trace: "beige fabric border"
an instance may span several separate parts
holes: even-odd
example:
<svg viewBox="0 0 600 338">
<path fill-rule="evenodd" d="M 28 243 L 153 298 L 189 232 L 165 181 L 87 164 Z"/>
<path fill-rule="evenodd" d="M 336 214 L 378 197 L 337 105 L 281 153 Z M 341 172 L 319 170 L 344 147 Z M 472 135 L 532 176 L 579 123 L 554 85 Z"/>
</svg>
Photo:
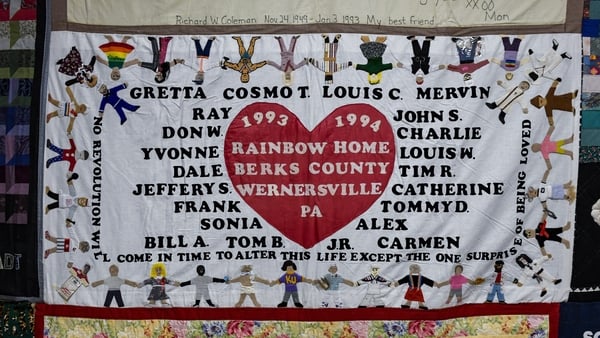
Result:
<svg viewBox="0 0 600 338">
<path fill-rule="evenodd" d="M 68 30 L 73 31 L 121 34 L 204 34 L 237 34 L 250 32 L 257 33 L 288 34 L 301 33 L 326 33 L 331 32 L 377 34 L 383 33 L 390 34 L 423 35 L 459 35 L 482 34 L 510 34 L 561 33 L 577 33 L 581 31 L 581 21 L 583 9 L 583 2 L 579 0 L 567 0 L 567 8 L 566 19 L 563 24 L 539 25 L 495 25 L 460 27 L 443 27 L 431 28 L 360 24 L 324 23 L 304 24 L 256 24 L 234 25 L 159 25 L 137 26 L 108 25 L 85 24 L 68 22 L 68 0 L 55 0 L 50 2 L 49 9 L 51 13 L 51 30 Z M 468 2 L 475 1 L 481 6 L 483 0 L 467 0 Z M 161 13 L 161 8 L 152 8 L 154 12 Z M 135 15 L 148 15 L 140 12 Z M 105 5 L 106 1 L 101 2 Z"/>
<path fill-rule="evenodd" d="M 280 24 L 291 25 L 320 23 L 367 24 L 381 26 L 419 27 L 424 28 L 499 25 L 505 26 L 514 24 L 533 25 L 560 24 L 564 22 L 567 0 L 537 1 L 507 0 L 406 0 L 399 2 L 395 0 L 288 0 L 284 1 L 264 0 L 243 1 L 237 0 L 204 1 L 194 0 L 129 0 L 125 2 L 118 0 L 67 0 L 67 17 L 69 22 L 81 24 L 131 26 L 142 25 L 146 26 L 159 25 L 215 25 Z"/>
</svg>

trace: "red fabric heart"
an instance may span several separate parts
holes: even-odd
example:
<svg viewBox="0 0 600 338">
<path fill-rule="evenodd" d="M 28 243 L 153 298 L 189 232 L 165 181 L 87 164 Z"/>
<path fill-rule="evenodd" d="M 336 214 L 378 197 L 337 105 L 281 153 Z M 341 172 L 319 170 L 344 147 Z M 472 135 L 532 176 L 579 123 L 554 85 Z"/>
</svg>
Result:
<svg viewBox="0 0 600 338">
<path fill-rule="evenodd" d="M 246 106 L 231 123 L 226 134 L 224 148 L 227 171 L 234 187 L 246 203 L 286 237 L 305 248 L 310 248 L 345 226 L 368 209 L 385 190 L 394 167 L 395 148 L 393 131 L 385 116 L 369 104 L 351 104 L 337 108 L 320 123 L 312 132 L 307 130 L 297 117 L 281 104 L 259 102 Z"/>
</svg>

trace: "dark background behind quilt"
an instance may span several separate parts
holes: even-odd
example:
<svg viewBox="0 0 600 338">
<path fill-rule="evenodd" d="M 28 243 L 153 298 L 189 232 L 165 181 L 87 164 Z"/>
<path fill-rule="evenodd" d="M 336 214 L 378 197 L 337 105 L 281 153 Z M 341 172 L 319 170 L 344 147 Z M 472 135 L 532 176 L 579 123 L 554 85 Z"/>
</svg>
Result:
<svg viewBox="0 0 600 338">
<path fill-rule="evenodd" d="M 0 39 L 7 48 L 0 50 L 0 281 L 0 296 L 35 298 L 39 296 L 38 267 L 38 250 L 37 223 L 35 215 L 36 195 L 32 190 L 35 186 L 35 157 L 33 153 L 37 143 L 37 122 L 35 117 L 40 114 L 32 112 L 33 93 L 38 93 L 34 79 L 35 61 L 41 63 L 41 57 L 36 59 L 35 46 L 38 27 L 43 27 L 45 23 L 37 21 L 37 1 L 24 0 L 20 1 L 0 1 Z"/>
</svg>

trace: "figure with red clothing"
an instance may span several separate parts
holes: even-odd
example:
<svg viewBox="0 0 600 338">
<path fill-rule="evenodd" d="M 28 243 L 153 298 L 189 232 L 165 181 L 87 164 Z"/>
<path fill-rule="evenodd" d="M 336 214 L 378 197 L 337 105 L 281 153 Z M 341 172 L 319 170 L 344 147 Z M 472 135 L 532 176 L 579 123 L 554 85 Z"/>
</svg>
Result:
<svg viewBox="0 0 600 338">
<path fill-rule="evenodd" d="M 533 238 L 537 241 L 542 255 L 552 256 L 546 252 L 545 245 L 545 241 L 554 241 L 562 244 L 568 249 L 570 248 L 570 244 L 569 240 L 565 239 L 560 236 L 563 232 L 569 230 L 571 227 L 571 222 L 567 222 L 563 227 L 555 228 L 547 228 L 547 214 L 545 211 L 538 225 L 535 229 L 524 229 L 524 236 L 527 238 Z"/>
<path fill-rule="evenodd" d="M 422 286 L 425 285 L 430 287 L 437 286 L 436 282 L 422 275 L 420 266 L 417 264 L 411 264 L 409 267 L 409 274 L 408 274 L 394 283 L 395 286 L 403 284 L 408 284 L 409 286 L 405 293 L 404 298 L 407 301 L 400 307 L 405 308 L 410 308 L 413 301 L 418 302 L 419 309 L 429 309 L 425 304 L 424 296 L 422 290 Z"/>
<path fill-rule="evenodd" d="M 114 81 L 118 81 L 121 76 L 120 70 L 122 69 L 139 63 L 139 59 L 126 60 L 128 56 L 136 48 L 128 43 L 132 36 L 124 36 L 120 41 L 116 41 L 111 35 L 105 35 L 107 42 L 99 46 L 99 48 L 105 55 L 105 59 L 98 55 L 96 58 L 98 62 L 105 65 L 111 69 L 110 78 Z"/>
<path fill-rule="evenodd" d="M 504 277 L 502 269 L 503 271 L 504 264 L 503 260 L 496 260 L 494 263 L 493 279 L 491 283 L 491 288 L 487 295 L 485 303 L 491 303 L 496 297 L 499 303 L 504 304 L 506 303 L 504 294 L 502 286 L 503 286 L 503 281 Z"/>
<path fill-rule="evenodd" d="M 91 265 L 86 263 L 81 269 L 75 266 L 73 262 L 69 262 L 67 265 L 70 275 L 56 290 L 61 297 L 67 303 L 73 295 L 78 291 L 81 286 L 87 287 L 89 286 L 89 282 L 87 274 L 91 269 Z"/>
<path fill-rule="evenodd" d="M 78 160 L 87 160 L 89 156 L 89 152 L 86 150 L 79 151 L 75 143 L 71 134 L 68 134 L 69 144 L 70 144 L 69 148 L 61 148 L 55 145 L 47 138 L 46 147 L 57 154 L 56 156 L 49 158 L 46 162 L 46 168 L 48 168 L 54 163 L 64 161 L 69 162 L 68 173 L 71 174 L 74 172 L 75 166 Z"/>
</svg>

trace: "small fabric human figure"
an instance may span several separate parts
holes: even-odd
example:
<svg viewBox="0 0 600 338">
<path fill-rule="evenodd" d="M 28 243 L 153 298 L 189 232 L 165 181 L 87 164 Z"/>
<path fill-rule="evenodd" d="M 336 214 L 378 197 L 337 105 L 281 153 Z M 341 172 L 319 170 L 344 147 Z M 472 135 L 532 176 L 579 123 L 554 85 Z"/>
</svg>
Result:
<svg viewBox="0 0 600 338">
<path fill-rule="evenodd" d="M 452 38 L 452 40 L 455 44 L 457 53 L 459 58 L 459 64 L 450 64 L 446 66 L 446 70 L 457 72 L 463 75 L 463 79 L 466 85 L 471 84 L 472 78 L 472 74 L 489 63 L 489 60 L 485 59 L 475 63 L 475 58 L 480 54 L 480 46 L 483 39 L 479 36 L 473 36 L 475 37 L 461 38 Z"/>
<path fill-rule="evenodd" d="M 249 297 L 255 307 L 261 307 L 261 305 L 258 301 L 256 297 L 256 292 L 254 288 L 254 285 L 256 282 L 268 285 L 272 284 L 267 280 L 258 276 L 254 273 L 252 265 L 243 265 L 241 268 L 241 274 L 237 277 L 230 280 L 226 281 L 227 284 L 236 283 L 241 283 L 240 296 L 238 302 L 233 306 L 237 307 L 241 307 L 247 297 Z"/>
<path fill-rule="evenodd" d="M 412 54 L 410 68 L 411 73 L 415 76 L 415 81 L 417 85 L 422 85 L 424 82 L 425 76 L 431 72 L 443 69 L 447 66 L 443 65 L 431 65 L 430 49 L 431 43 L 435 38 L 434 36 L 426 36 L 421 44 L 416 36 L 408 36 L 407 39 L 411 42 Z M 396 65 L 401 68 L 409 68 L 400 62 Z"/>
<path fill-rule="evenodd" d="M 524 36 L 517 36 L 511 39 L 509 36 L 502 36 L 501 38 L 504 50 L 504 54 L 502 59 L 494 58 L 490 58 L 489 61 L 498 65 L 507 72 L 505 76 L 506 80 L 511 80 L 513 76 L 513 72 L 517 70 L 523 64 L 527 63 L 529 60 L 527 57 L 519 60 L 518 55 L 520 46 Z"/>
<path fill-rule="evenodd" d="M 556 39 L 552 39 L 552 48 L 546 52 L 543 56 L 539 57 L 536 56 L 534 51 L 530 49 L 527 51 L 531 60 L 533 69 L 532 69 L 527 72 L 527 76 L 531 79 L 532 83 L 536 84 L 541 78 L 546 78 L 550 79 L 553 72 L 560 64 L 563 60 L 572 59 L 571 55 L 567 52 L 558 52 L 559 43 Z"/>
<path fill-rule="evenodd" d="M 503 274 L 504 260 L 496 260 L 494 263 L 494 268 L 491 285 L 491 288 L 487 295 L 485 303 L 489 303 L 493 302 L 496 297 L 499 303 L 506 304 L 503 288 L 504 277 Z"/>
<path fill-rule="evenodd" d="M 233 36 L 232 38 L 237 42 L 240 59 L 237 63 L 230 62 L 228 57 L 223 57 L 221 64 L 222 69 L 231 69 L 240 72 L 240 79 L 241 83 L 248 83 L 250 79 L 250 73 L 266 65 L 268 61 L 261 61 L 256 63 L 252 62 L 252 58 L 254 53 L 255 45 L 256 41 L 262 37 L 258 36 L 253 36 L 250 41 L 247 50 L 240 36 Z"/>
<path fill-rule="evenodd" d="M 203 48 L 201 44 L 200 38 L 196 37 L 191 37 L 194 43 L 198 65 L 198 70 L 193 81 L 196 84 L 200 85 L 204 83 L 205 71 L 204 67 L 204 63 L 208 60 L 212 46 L 212 45 L 216 39 L 214 36 L 209 38 Z"/>
<path fill-rule="evenodd" d="M 132 53 L 135 47 L 126 42 L 131 39 L 131 36 L 124 36 L 120 41 L 116 41 L 111 35 L 104 35 L 108 42 L 107 42 L 99 46 L 99 48 L 103 53 L 104 51 L 105 59 L 98 55 L 96 57 L 97 61 L 111 69 L 110 78 L 114 81 L 118 81 L 121 76 L 121 69 L 140 63 L 138 59 L 127 60 L 127 57 Z"/>
<path fill-rule="evenodd" d="M 339 34 L 335 35 L 332 41 L 328 35 L 324 34 L 322 35 L 324 42 L 324 53 L 322 62 L 313 58 L 308 58 L 307 62 L 314 66 L 318 69 L 324 72 L 325 76 L 325 83 L 329 84 L 333 83 L 333 75 L 337 72 L 348 68 L 352 66 L 352 62 L 344 62 L 338 63 L 337 58 L 339 39 L 340 41 L 341 35 Z"/>
<path fill-rule="evenodd" d="M 493 109 L 500 108 L 500 112 L 498 117 L 501 123 L 505 125 L 505 118 L 508 111 L 514 103 L 518 103 L 521 107 L 523 113 L 528 113 L 527 103 L 524 98 L 525 92 L 530 88 L 530 84 L 526 81 L 521 81 L 517 86 L 509 87 L 505 82 L 498 80 L 497 84 L 506 90 L 503 95 L 492 102 L 487 102 L 485 103 L 488 108 Z"/>
<path fill-rule="evenodd" d="M 541 153 L 547 168 L 544 177 L 547 177 L 548 173 L 552 168 L 552 165 L 550 157 L 551 154 L 566 155 L 572 160 L 573 158 L 573 152 L 570 150 L 564 149 L 563 146 L 573 143 L 573 134 L 568 138 L 556 140 L 551 140 L 551 136 L 555 129 L 555 126 L 550 126 L 544 138 L 541 143 L 535 143 L 531 145 L 531 150 L 537 153 L 537 152 Z"/>
<path fill-rule="evenodd" d="M 521 278 L 514 278 L 513 283 L 521 287 L 526 279 L 527 280 L 534 279 L 541 288 L 540 297 L 544 297 L 547 293 L 547 286 L 549 282 L 555 285 L 559 284 L 562 280 L 555 277 L 548 272 L 543 266 L 544 263 L 550 260 L 549 256 L 544 255 L 539 258 L 534 260 L 525 253 L 518 255 L 515 260 L 518 266 L 522 269 L 523 275 Z"/>
<path fill-rule="evenodd" d="M 354 286 L 354 282 L 344 278 L 337 273 L 338 269 L 336 264 L 331 264 L 328 270 L 328 273 L 320 279 L 315 280 L 315 283 L 321 286 L 325 291 L 321 304 L 321 307 L 325 308 L 330 306 L 335 306 L 336 308 L 340 308 L 345 307 L 341 295 L 340 284 L 345 284 L 349 286 Z"/>
<path fill-rule="evenodd" d="M 75 120 L 80 114 L 83 115 L 87 113 L 87 106 L 84 104 L 80 104 L 75 97 L 71 88 L 72 87 L 66 87 L 66 91 L 70 101 L 62 102 L 52 97 L 52 95 L 48 92 L 48 100 L 56 109 L 52 111 L 46 115 L 46 123 L 49 123 L 51 119 L 56 118 L 68 118 L 69 120 L 66 130 L 67 134 L 71 133 Z"/>
<path fill-rule="evenodd" d="M 279 70 L 283 72 L 283 81 L 286 86 L 290 86 L 292 83 L 292 75 L 294 71 L 307 64 L 307 60 L 303 59 L 298 63 L 294 62 L 294 53 L 297 39 L 301 36 L 297 35 L 291 37 L 289 46 L 287 47 L 281 36 L 275 36 L 274 38 L 277 40 L 280 50 L 281 59 L 279 64 L 268 59 L 267 64 L 274 67 Z"/>
<path fill-rule="evenodd" d="M 137 111 L 141 106 L 131 104 L 126 101 L 118 96 L 118 92 L 126 88 L 127 88 L 127 83 L 123 83 L 123 84 L 115 86 L 109 89 L 105 84 L 102 84 L 98 90 L 102 97 L 99 107 L 99 114 L 100 118 L 103 118 L 104 112 L 107 105 L 111 105 L 118 115 L 120 119 L 120 124 L 123 125 L 127 121 L 127 117 L 124 110 L 127 110 L 133 112 Z"/>
<path fill-rule="evenodd" d="M 119 271 L 118 265 L 112 264 L 109 268 L 109 274 L 110 276 L 104 279 L 96 281 L 92 283 L 92 287 L 97 287 L 101 285 L 106 285 L 108 289 L 105 300 L 103 306 L 106 307 L 110 307 L 113 300 L 113 298 L 116 302 L 118 307 L 124 307 L 124 304 L 122 296 L 120 287 L 124 284 L 133 287 L 137 287 L 137 283 L 133 281 L 126 279 L 118 277 Z"/>
<path fill-rule="evenodd" d="M 87 273 L 91 270 L 91 266 L 88 264 L 84 264 L 83 268 L 81 269 L 80 269 L 75 266 L 70 261 L 67 265 L 72 275 L 76 276 L 77 278 L 81 280 L 82 284 L 87 287 L 89 284 Z"/>
<path fill-rule="evenodd" d="M 565 200 L 572 204 L 576 197 L 576 189 L 571 180 L 563 184 L 546 184 L 545 182 L 541 182 L 537 187 L 529 186 L 527 190 L 527 198 L 530 203 L 533 199 L 538 198 L 544 209 L 548 209 L 547 202 L 549 200 Z"/>
<path fill-rule="evenodd" d="M 391 287 L 393 283 L 380 275 L 380 268 L 374 264 L 371 269 L 369 274 L 354 283 L 358 286 L 367 285 L 367 290 L 366 294 L 359 304 L 358 308 L 364 308 L 372 306 L 377 307 L 384 307 L 385 305 L 383 299 L 384 293 L 382 290 L 382 286 Z"/>
<path fill-rule="evenodd" d="M 381 82 L 383 71 L 389 70 L 394 68 L 393 63 L 383 63 L 383 55 L 387 47 L 388 46 L 384 43 L 388 37 L 382 36 L 378 36 L 375 41 L 370 41 L 369 37 L 364 34 L 361 38 L 362 43 L 359 47 L 363 55 L 367 60 L 367 64 L 356 64 L 354 69 L 364 71 L 369 75 L 367 77 L 369 84 L 377 84 Z"/>
<path fill-rule="evenodd" d="M 150 277 L 141 282 L 137 284 L 137 287 L 140 288 L 146 285 L 150 285 L 151 289 L 147 299 L 148 301 L 147 306 L 156 306 L 156 301 L 160 301 L 160 304 L 164 306 L 172 306 L 168 301 L 170 298 L 166 291 L 166 286 L 169 285 L 179 286 L 181 284 L 178 282 L 167 278 L 166 266 L 163 262 L 159 262 L 153 264 L 151 268 Z"/>
<path fill-rule="evenodd" d="M 535 239 L 540 249 L 542 255 L 552 257 L 552 255 L 547 252 L 545 246 L 546 241 L 552 241 L 560 243 L 564 245 L 566 249 L 570 249 L 570 241 L 560 236 L 563 232 L 568 231 L 571 227 L 571 222 L 567 222 L 564 226 L 560 227 L 551 228 L 547 227 L 547 214 L 548 213 L 544 212 L 540 221 L 535 229 L 525 229 L 523 232 L 524 236 L 529 239 Z"/>
<path fill-rule="evenodd" d="M 454 274 L 447 280 L 443 282 L 437 283 L 436 287 L 441 287 L 446 285 L 450 285 L 450 291 L 446 300 L 445 304 L 449 304 L 454 297 L 456 297 L 456 303 L 458 304 L 462 303 L 463 295 L 463 285 L 467 283 L 471 285 L 478 285 L 484 282 L 483 278 L 470 279 L 462 274 L 464 269 L 461 264 L 457 264 L 454 268 Z"/>
<path fill-rule="evenodd" d="M 408 288 L 404 295 L 405 303 L 400 306 L 403 308 L 410 308 L 413 301 L 418 302 L 418 309 L 429 309 L 425 304 L 424 296 L 422 290 L 423 284 L 430 287 L 437 286 L 436 282 L 422 275 L 420 267 L 418 264 L 411 264 L 409 267 L 409 274 L 408 274 L 394 283 L 397 286 L 403 284 L 408 284 Z"/>
<path fill-rule="evenodd" d="M 295 263 L 290 260 L 286 260 L 283 264 L 281 269 L 286 272 L 280 278 L 271 282 L 271 285 L 280 284 L 285 284 L 285 290 L 283 298 L 281 302 L 276 307 L 287 307 L 288 302 L 291 296 L 293 300 L 295 307 L 301 308 L 304 306 L 300 301 L 298 290 L 298 283 L 304 282 L 305 283 L 314 283 L 311 279 L 304 277 L 296 272 L 297 268 Z"/>
<path fill-rule="evenodd" d="M 48 139 L 46 141 L 46 147 L 50 150 L 57 154 L 57 155 L 46 160 L 46 168 L 48 168 L 54 163 L 65 161 L 69 163 L 68 169 L 68 173 L 72 174 L 75 168 L 76 164 L 79 160 L 87 160 L 89 157 L 89 153 L 87 150 L 79 151 L 74 141 L 72 134 L 68 134 L 68 136 L 70 147 L 68 148 L 61 148 L 55 145 Z"/>
<path fill-rule="evenodd" d="M 202 299 L 204 299 L 208 306 L 213 307 L 217 307 L 211 300 L 209 289 L 209 283 L 225 283 L 227 279 L 213 277 L 209 276 L 205 276 L 205 267 L 202 265 L 198 265 L 196 269 L 197 274 L 198 275 L 187 281 L 181 282 L 179 286 L 184 287 L 190 285 L 194 285 L 196 288 L 195 298 L 195 302 L 192 307 L 199 307 Z"/>
<path fill-rule="evenodd" d="M 556 78 L 547 92 L 545 96 L 537 95 L 530 100 L 532 105 L 539 109 L 543 108 L 550 126 L 554 126 L 553 111 L 557 110 L 570 112 L 575 116 L 576 110 L 572 103 L 572 100 L 577 97 L 578 93 L 577 89 L 573 91 L 558 95 L 555 94 L 556 90 L 562 79 L 560 78 Z"/>
<path fill-rule="evenodd" d="M 67 266 L 70 275 L 60 286 L 56 288 L 57 292 L 65 302 L 68 302 L 73 295 L 82 287 L 88 287 L 89 283 L 87 274 L 91 269 L 91 265 L 86 263 L 81 269 L 75 266 L 73 262 L 68 262 Z"/>
<path fill-rule="evenodd" d="M 92 74 L 94 70 L 94 65 L 96 60 L 96 56 L 93 56 L 88 64 L 83 64 L 79 50 L 74 45 L 69 52 L 64 58 L 60 59 L 56 62 L 59 72 L 72 77 L 64 83 L 67 87 L 78 83 L 85 84 L 89 87 L 93 87 L 96 86 L 98 79 L 96 75 Z"/>
<path fill-rule="evenodd" d="M 155 37 L 148 37 L 151 43 L 152 53 L 152 61 L 148 62 L 139 61 L 137 63 L 140 67 L 148 69 L 154 72 L 154 79 L 156 83 L 163 83 L 168 79 L 172 67 L 179 64 L 184 64 L 185 60 L 178 58 L 176 58 L 171 61 L 167 61 L 167 52 L 169 44 L 173 37 L 167 36 L 169 37 L 160 37 L 158 41 Z"/>
<path fill-rule="evenodd" d="M 89 243 L 86 241 L 77 242 L 77 241 L 71 238 L 59 237 L 55 237 L 51 235 L 48 231 L 45 231 L 44 236 L 45 239 L 55 244 L 55 247 L 50 248 L 45 250 L 44 255 L 44 259 L 48 258 L 51 254 L 58 253 L 69 253 L 80 252 L 84 253 L 89 251 L 90 247 Z"/>
<path fill-rule="evenodd" d="M 65 219 L 65 224 L 67 228 L 69 228 L 76 224 L 74 217 L 75 212 L 82 207 L 89 207 L 89 199 L 86 197 L 78 196 L 72 180 L 78 179 L 78 173 L 73 173 L 68 176 L 67 182 L 68 190 L 68 194 L 53 192 L 47 185 L 45 188 L 46 195 L 54 201 L 45 206 L 45 213 L 47 214 L 50 210 L 57 209 L 67 209 L 67 215 Z"/>
</svg>

